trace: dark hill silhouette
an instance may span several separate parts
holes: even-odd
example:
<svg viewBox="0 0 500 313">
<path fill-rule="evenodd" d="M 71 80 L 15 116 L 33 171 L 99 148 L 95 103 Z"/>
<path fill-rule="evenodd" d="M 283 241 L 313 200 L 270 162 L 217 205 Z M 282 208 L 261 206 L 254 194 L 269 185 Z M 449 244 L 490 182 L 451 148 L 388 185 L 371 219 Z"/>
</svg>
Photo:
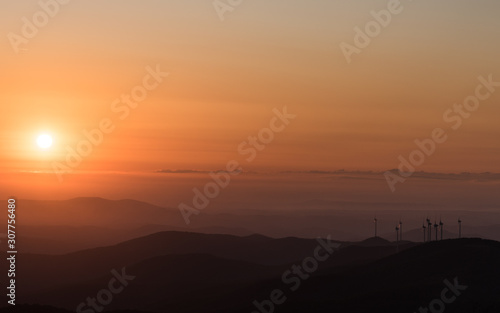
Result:
<svg viewBox="0 0 500 313">
<path fill-rule="evenodd" d="M 373 237 L 366 239 L 358 243 L 357 244 L 357 245 L 364 246 L 386 246 L 391 244 L 390 241 L 380 237 Z"/>
<path fill-rule="evenodd" d="M 469 312 L 499 312 L 500 303 L 498 282 L 500 278 L 500 271 L 498 267 L 500 260 L 500 242 L 477 239 L 463 239 L 436 242 L 420 245 L 360 267 L 345 268 L 312 278 L 306 286 L 283 307 L 283 312 L 299 312 L 306 307 L 315 312 L 330 312 L 334 310 L 356 312 L 416 312 L 420 306 L 427 306 L 431 300 L 439 298 L 444 285 L 442 280 L 447 279 L 451 281 L 457 276 L 459 282 L 469 287 L 456 302 L 447 306 L 446 311 L 462 313 Z"/>
<path fill-rule="evenodd" d="M 488 234 L 486 230 L 498 228 L 494 226 L 489 227 L 464 227 L 463 232 L 463 237 L 472 238 L 476 238 L 491 239 L 486 235 Z M 410 241 L 417 242 L 423 242 L 423 232 L 421 227 L 417 229 L 413 229 L 403 233 L 403 238 Z M 444 229 L 443 234 L 443 239 L 454 239 L 458 238 L 458 233 Z M 380 237 L 391 240 L 395 238 L 395 233 L 384 233 Z M 432 229 L 432 240 L 435 240 L 435 229 Z M 438 239 L 442 238 L 441 237 L 440 232 L 438 232 Z M 484 235 L 480 235 L 480 233 L 484 233 Z M 428 240 L 427 235 L 426 236 L 426 240 Z"/>
<path fill-rule="evenodd" d="M 228 235 L 204 234 L 181 232 L 162 232 L 124 242 L 113 246 L 91 249 L 59 256 L 23 254 L 18 262 L 20 267 L 26 268 L 19 275 L 18 279 L 21 285 L 25 285 L 28 293 L 45 289 L 62 284 L 67 284 L 76 281 L 83 276 L 89 279 L 97 278 L 108 274 L 111 269 L 137 263 L 156 256 L 172 254 L 210 254 L 224 258 L 270 265 L 288 264 L 309 256 L 318 244 L 316 240 L 311 239 L 291 238 L 274 239 L 263 236 L 254 236 L 240 237 Z M 54 276 L 53 272 L 60 273 Z"/>
<path fill-rule="evenodd" d="M 193 217 L 191 225 L 186 225 L 178 209 L 158 206 L 134 200 L 110 200 L 99 198 L 77 198 L 63 201 L 50 201 L 18 200 L 21 209 L 17 214 L 20 239 L 26 248 L 25 252 L 56 254 L 66 253 L 92 247 L 105 246 L 160 231 L 183 231 L 207 233 L 221 233 L 237 235 L 246 235 L 257 233 L 276 238 L 292 236 L 311 239 L 329 234 L 334 238 L 344 241 L 359 241 L 373 234 L 372 211 L 360 208 L 353 210 L 337 210 L 316 208 L 298 209 L 292 208 L 271 210 L 233 210 L 225 212 L 215 209 L 204 211 L 201 215 Z M 500 225 L 489 225 L 494 221 L 499 221 L 499 213 L 493 210 L 479 212 L 461 211 L 446 211 L 444 238 L 457 238 L 457 225 L 456 218 L 461 215 L 464 219 L 463 236 L 500 240 Z M 422 211 L 406 211 L 411 218 L 405 219 L 405 227 L 404 240 L 422 241 L 421 224 L 420 216 L 426 216 Z M 395 239 L 395 235 L 389 225 L 399 219 L 399 214 L 396 210 L 380 212 L 379 234 L 391 241 Z M 0 222 L 6 223 L 6 216 L 0 216 Z"/>
<path fill-rule="evenodd" d="M 31 305 L 15 305 L 17 306 L 6 307 L 0 308 L 0 313 L 74 313 L 74 310 L 69 310 L 57 308 L 51 306 Z M 113 310 L 111 311 L 105 311 L 108 313 L 154 313 L 152 312 L 133 310 Z"/>
<path fill-rule="evenodd" d="M 151 308 L 165 312 L 172 311 L 177 313 L 182 305 L 184 310 L 190 306 L 188 298 L 202 290 L 209 290 L 210 295 L 216 299 L 223 299 L 234 286 L 244 285 L 271 277 L 277 277 L 276 273 L 283 271 L 284 267 L 258 265 L 247 262 L 224 259 L 204 254 L 191 254 L 189 255 L 169 255 L 156 257 L 128 266 L 126 273 L 136 277 L 123 292 L 117 296 L 116 306 L 110 304 L 107 309 L 137 307 L 137 295 L 141 295 L 141 302 L 147 303 L 146 308 Z M 98 279 L 73 285 L 69 285 L 25 299 L 30 302 L 41 303 L 57 303 L 61 306 L 68 308 L 76 307 L 79 303 L 85 300 L 86 296 L 96 294 L 95 286 L 106 286 L 111 276 L 109 274 Z M 169 304 L 174 300 L 178 301 L 182 298 L 187 300 L 176 305 Z M 144 290 L 151 291 L 144 294 Z M 160 292 L 165 295 L 159 297 Z"/>
<path fill-rule="evenodd" d="M 400 252 L 396 253 L 394 242 L 387 242 L 383 247 L 377 244 L 385 242 L 376 239 L 377 245 L 362 243 L 348 243 L 320 265 L 312 277 L 304 281 L 298 291 L 291 292 L 281 279 L 282 274 L 294 264 L 300 264 L 303 258 L 311 255 L 316 244 L 315 240 L 292 238 L 274 239 L 259 235 L 243 237 L 167 232 L 163 232 L 108 247 L 87 250 L 62 256 L 20 255 L 19 274 L 26 276 L 18 281 L 18 304 L 29 302 L 58 306 L 73 310 L 78 303 L 102 289 L 110 279 L 110 269 L 126 266 L 127 272 L 137 277 L 113 302 L 107 309 L 136 308 L 140 310 L 158 312 L 254 312 L 253 301 L 268 299 L 271 291 L 277 288 L 284 289 L 288 300 L 275 312 L 331 312 L 335 311 L 356 312 L 414 312 L 440 295 L 444 279 L 452 280 L 456 277 L 470 288 L 449 307 L 449 312 L 498 312 L 499 305 L 500 257 L 500 243 L 482 239 L 461 239 L 419 244 L 411 243 L 400 245 Z M 38 284 L 44 288 L 31 288 L 31 295 L 23 288 L 25 284 Z M 200 251 L 205 249 L 212 250 L 211 255 Z"/>
<path fill-rule="evenodd" d="M 181 227 L 166 225 L 147 225 L 136 228 L 113 228 L 90 226 L 33 226 L 20 224 L 18 227 L 18 232 L 23 235 L 17 238 L 18 244 L 23 247 L 22 252 L 36 254 L 65 254 L 82 250 L 87 249 L 112 245 L 125 241 L 163 231 L 186 231 L 186 227 Z M 238 228 L 218 227 L 206 227 L 196 228 L 189 228 L 190 232 L 213 234 L 226 234 L 240 236 L 247 236 L 253 234 L 248 230 Z"/>
</svg>

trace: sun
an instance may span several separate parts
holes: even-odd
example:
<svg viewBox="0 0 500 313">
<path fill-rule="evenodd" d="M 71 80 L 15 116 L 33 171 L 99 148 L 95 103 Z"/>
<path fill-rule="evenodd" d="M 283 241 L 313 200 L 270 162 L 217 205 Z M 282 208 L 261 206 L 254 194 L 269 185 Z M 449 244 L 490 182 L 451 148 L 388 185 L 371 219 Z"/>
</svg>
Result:
<svg viewBox="0 0 500 313">
<path fill-rule="evenodd" d="M 53 142 L 53 140 L 51 136 L 47 134 L 42 134 L 38 136 L 36 142 L 39 147 L 43 149 L 47 149 L 51 147 Z"/>
</svg>

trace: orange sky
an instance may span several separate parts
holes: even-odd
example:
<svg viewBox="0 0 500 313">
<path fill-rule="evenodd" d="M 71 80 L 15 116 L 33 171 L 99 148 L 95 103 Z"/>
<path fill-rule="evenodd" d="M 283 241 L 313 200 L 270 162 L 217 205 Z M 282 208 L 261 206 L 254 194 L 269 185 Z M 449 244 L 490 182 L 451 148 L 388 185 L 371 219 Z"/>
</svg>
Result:
<svg viewBox="0 0 500 313">
<path fill-rule="evenodd" d="M 82 130 L 95 128 L 103 118 L 111 118 L 116 127 L 75 170 L 80 171 L 152 171 L 156 169 L 220 169 L 231 159 L 243 160 L 237 149 L 239 144 L 269 125 L 273 109 L 286 107 L 297 116 L 254 161 L 245 165 L 246 170 L 331 170 L 342 169 L 383 170 L 397 167 L 399 154 L 406 156 L 415 148 L 414 139 L 429 137 L 435 127 L 449 128 L 443 120 L 442 114 L 455 103 L 474 93 L 478 76 L 492 74 L 500 82 L 499 38 L 498 1 L 427 1 L 402 2 L 406 8 L 348 65 L 339 47 L 340 42 L 352 42 L 356 25 L 361 27 L 371 20 L 370 11 L 384 9 L 388 1 L 368 1 L 354 4 L 350 1 L 246 1 L 220 21 L 210 1 L 113 1 L 99 2 L 74 0 L 63 7 L 17 55 L 5 35 L 21 32 L 23 16 L 30 17 L 41 9 L 36 1 L 2 4 L 0 24 L 5 36 L 1 42 L 0 109 L 0 171 L 51 171 L 51 162 L 64 160 L 66 147 L 74 147 L 83 139 Z M 499 171 L 500 89 L 474 113 L 419 169 L 434 172 Z M 170 74 L 124 121 L 110 109 L 112 101 L 142 82 L 147 66 L 157 66 Z M 43 132 L 51 133 L 55 140 L 53 148 L 43 151 L 35 146 L 36 136 Z"/>
</svg>

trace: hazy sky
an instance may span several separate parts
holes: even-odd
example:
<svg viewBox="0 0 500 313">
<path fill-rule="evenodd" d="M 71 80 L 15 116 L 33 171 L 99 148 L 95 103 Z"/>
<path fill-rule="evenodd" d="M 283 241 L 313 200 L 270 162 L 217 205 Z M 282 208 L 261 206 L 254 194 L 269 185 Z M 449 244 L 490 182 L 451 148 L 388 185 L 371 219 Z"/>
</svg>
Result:
<svg viewBox="0 0 500 313">
<path fill-rule="evenodd" d="M 340 48 L 342 42 L 354 44 L 355 27 L 361 28 L 374 19 L 370 12 L 387 8 L 388 1 L 335 1 L 259 0 L 245 1 L 220 19 L 211 1 L 159 1 L 147 0 L 69 1 L 16 54 L 8 38 L 9 33 L 22 34 L 23 17 L 30 19 L 41 9 L 37 1 L 2 1 L 0 5 L 0 28 L 3 33 L 0 43 L 0 74 L 1 171 L 50 171 L 52 161 L 64 161 L 66 147 L 74 147 L 83 139 L 82 130 L 96 128 L 103 118 L 110 118 L 116 127 L 75 170 L 84 171 L 152 171 L 156 169 L 220 169 L 231 159 L 245 160 L 238 152 L 238 145 L 270 124 L 274 109 L 286 106 L 296 117 L 253 161 L 245 165 L 245 170 L 331 170 L 342 169 L 383 170 L 397 167 L 399 155 L 407 156 L 416 147 L 413 140 L 429 137 L 436 126 L 447 130 L 449 138 L 418 170 L 440 172 L 499 171 L 500 88 L 454 132 L 443 120 L 444 112 L 474 92 L 480 76 L 492 75 L 500 82 L 499 38 L 500 32 L 500 2 L 493 0 L 467 1 L 401 1 L 403 12 L 392 16 L 391 22 L 348 64 Z M 170 75 L 122 120 L 110 109 L 112 102 L 142 82 L 148 67 L 158 66 Z M 35 145 L 36 136 L 44 131 L 53 135 L 54 146 L 43 151 Z"/>
</svg>

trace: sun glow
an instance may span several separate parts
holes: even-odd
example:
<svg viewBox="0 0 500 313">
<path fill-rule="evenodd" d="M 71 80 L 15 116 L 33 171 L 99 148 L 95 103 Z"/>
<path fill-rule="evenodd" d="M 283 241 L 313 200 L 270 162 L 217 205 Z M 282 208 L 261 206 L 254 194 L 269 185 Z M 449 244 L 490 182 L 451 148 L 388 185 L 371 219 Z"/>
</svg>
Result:
<svg viewBox="0 0 500 313">
<path fill-rule="evenodd" d="M 36 142 L 39 147 L 43 149 L 47 149 L 51 147 L 53 142 L 53 140 L 51 136 L 47 134 L 42 134 L 38 136 Z"/>
</svg>

